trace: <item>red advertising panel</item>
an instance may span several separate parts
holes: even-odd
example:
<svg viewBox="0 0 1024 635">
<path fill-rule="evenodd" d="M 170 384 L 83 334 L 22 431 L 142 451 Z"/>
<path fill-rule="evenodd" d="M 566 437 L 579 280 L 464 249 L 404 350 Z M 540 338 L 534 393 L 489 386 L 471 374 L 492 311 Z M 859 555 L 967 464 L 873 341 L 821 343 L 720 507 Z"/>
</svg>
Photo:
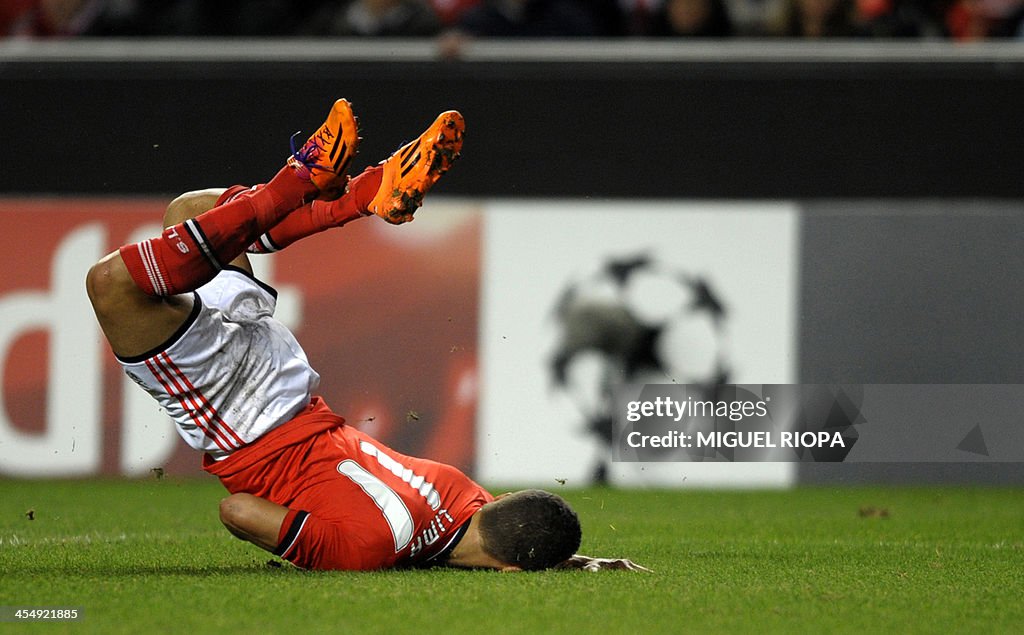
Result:
<svg viewBox="0 0 1024 635">
<path fill-rule="evenodd" d="M 257 274 L 280 291 L 278 317 L 293 329 L 322 378 L 320 393 L 339 414 L 402 452 L 427 456 L 471 470 L 477 395 L 477 327 L 480 268 L 480 214 L 473 208 L 440 203 L 428 206 L 411 225 L 395 227 L 372 218 L 315 236 L 273 256 L 253 256 Z M 121 244 L 156 234 L 166 201 L 154 199 L 0 199 L 0 475 L 30 477 L 39 476 L 144 475 L 155 469 L 174 475 L 199 472 L 199 456 L 186 447 L 155 403 L 123 376 L 97 326 L 85 293 L 84 278 L 90 265 Z"/>
</svg>

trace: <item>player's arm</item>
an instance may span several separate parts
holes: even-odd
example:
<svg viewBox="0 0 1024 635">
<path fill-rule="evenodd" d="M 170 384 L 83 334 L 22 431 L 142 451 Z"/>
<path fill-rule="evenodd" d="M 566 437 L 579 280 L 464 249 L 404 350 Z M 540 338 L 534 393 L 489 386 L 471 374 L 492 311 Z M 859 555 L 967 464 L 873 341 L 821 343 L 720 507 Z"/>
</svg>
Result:
<svg viewBox="0 0 1024 635">
<path fill-rule="evenodd" d="M 225 188 L 212 188 L 187 192 L 174 199 L 168 206 L 163 219 L 163 227 L 167 228 L 181 223 L 189 219 L 194 218 L 213 208 Z M 240 268 L 252 274 L 252 268 L 246 253 L 242 254 L 228 264 Z"/>
<path fill-rule="evenodd" d="M 225 527 L 238 538 L 250 542 L 263 549 L 273 552 L 278 547 L 278 538 L 281 526 L 289 510 L 285 507 L 264 499 L 245 493 L 237 493 L 224 498 L 220 504 L 220 518 Z"/>
<path fill-rule="evenodd" d="M 577 554 L 553 568 L 558 569 L 576 569 L 594 572 L 605 569 L 635 571 L 653 573 L 651 569 L 637 564 L 628 559 L 616 558 L 598 558 Z"/>
</svg>

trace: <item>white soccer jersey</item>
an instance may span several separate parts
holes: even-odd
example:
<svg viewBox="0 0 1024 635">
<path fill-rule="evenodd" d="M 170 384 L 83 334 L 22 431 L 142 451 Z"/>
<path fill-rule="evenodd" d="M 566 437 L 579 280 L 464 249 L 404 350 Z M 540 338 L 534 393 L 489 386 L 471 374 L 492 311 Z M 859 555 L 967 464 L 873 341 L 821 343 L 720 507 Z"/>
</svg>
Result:
<svg viewBox="0 0 1024 635">
<path fill-rule="evenodd" d="M 176 424 L 179 433 L 190 446 L 219 460 L 286 422 L 307 406 L 321 378 L 309 365 L 306 355 L 290 331 L 273 317 L 276 304 L 276 292 L 240 269 L 227 268 L 194 294 L 194 308 L 186 323 L 163 345 L 140 356 L 118 359 L 129 376 L 155 398 Z"/>
</svg>

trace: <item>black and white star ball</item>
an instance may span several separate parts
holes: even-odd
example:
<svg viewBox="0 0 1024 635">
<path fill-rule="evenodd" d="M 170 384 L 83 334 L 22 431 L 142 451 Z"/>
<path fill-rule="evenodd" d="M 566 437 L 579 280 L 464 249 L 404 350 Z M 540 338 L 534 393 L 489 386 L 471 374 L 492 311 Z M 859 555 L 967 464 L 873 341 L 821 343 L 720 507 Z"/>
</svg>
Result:
<svg viewBox="0 0 1024 635">
<path fill-rule="evenodd" d="M 609 258 L 597 270 L 567 284 L 553 310 L 559 335 L 550 363 L 553 386 L 567 395 L 580 411 L 588 431 L 610 448 L 612 437 L 611 394 L 617 386 L 629 383 L 674 383 L 699 385 L 713 392 L 716 386 L 728 382 L 730 373 L 726 345 L 727 307 L 706 277 L 675 268 L 645 252 L 627 257 Z M 605 481 L 606 467 L 599 464 L 595 469 L 594 480 Z"/>
</svg>

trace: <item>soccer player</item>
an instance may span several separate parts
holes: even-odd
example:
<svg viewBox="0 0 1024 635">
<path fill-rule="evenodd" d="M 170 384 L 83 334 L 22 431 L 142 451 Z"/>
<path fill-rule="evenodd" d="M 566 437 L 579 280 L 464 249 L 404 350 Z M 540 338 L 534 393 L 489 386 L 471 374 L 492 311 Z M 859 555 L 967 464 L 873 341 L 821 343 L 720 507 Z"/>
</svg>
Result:
<svg viewBox="0 0 1024 635">
<path fill-rule="evenodd" d="M 349 102 L 336 100 L 325 122 L 265 185 L 186 193 L 168 205 L 161 236 L 122 247 L 96 263 L 87 274 L 86 287 L 99 323 L 124 371 L 166 409 L 186 443 L 204 453 L 203 468 L 218 477 L 231 494 L 220 503 L 220 518 L 230 532 L 303 568 L 359 570 L 431 565 L 528 571 L 553 567 L 643 569 L 628 560 L 591 558 L 574 554 L 582 537 L 577 516 L 563 499 L 546 491 L 530 490 L 494 497 L 454 467 L 401 454 L 344 423 L 315 393 L 320 378 L 290 331 L 274 318 L 275 290 L 255 279 L 246 254 L 280 250 L 306 236 L 374 214 L 395 225 L 412 220 L 425 194 L 459 157 L 466 125 L 458 111 L 443 112 L 419 137 L 349 182 L 346 172 L 358 146 L 357 124 Z"/>
</svg>

